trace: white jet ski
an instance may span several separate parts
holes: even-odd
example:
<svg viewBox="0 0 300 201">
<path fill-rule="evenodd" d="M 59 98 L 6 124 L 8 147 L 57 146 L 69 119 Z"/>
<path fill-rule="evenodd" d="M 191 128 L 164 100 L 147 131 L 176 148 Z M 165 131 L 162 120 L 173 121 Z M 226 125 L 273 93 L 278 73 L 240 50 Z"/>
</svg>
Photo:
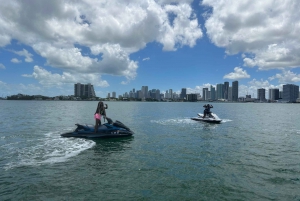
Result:
<svg viewBox="0 0 300 201">
<path fill-rule="evenodd" d="M 219 118 L 216 114 L 212 113 L 208 114 L 205 118 L 203 118 L 203 114 L 199 113 L 198 112 L 198 117 L 193 117 L 190 119 L 197 121 L 201 121 L 211 123 L 221 123 L 222 119 Z"/>
</svg>

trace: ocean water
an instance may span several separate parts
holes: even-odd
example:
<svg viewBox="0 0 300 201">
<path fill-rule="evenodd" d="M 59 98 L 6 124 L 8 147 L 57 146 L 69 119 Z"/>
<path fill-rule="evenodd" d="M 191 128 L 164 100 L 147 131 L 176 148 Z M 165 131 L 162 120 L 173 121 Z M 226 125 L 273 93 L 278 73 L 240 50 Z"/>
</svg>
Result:
<svg viewBox="0 0 300 201">
<path fill-rule="evenodd" d="M 74 123 L 94 124 L 93 116 L 98 102 L 78 101 L 0 101 L 0 200 L 296 200 L 300 201 L 300 125 L 299 120 L 300 104 L 227 103 L 213 103 L 212 111 L 224 120 L 220 125 L 194 121 L 190 119 L 203 111 L 204 102 L 191 103 L 161 102 L 108 102 L 107 117 L 121 121 L 135 132 L 134 136 L 120 139 L 105 139 L 95 140 L 68 138 L 62 138 L 59 134 L 76 129 Z"/>
</svg>

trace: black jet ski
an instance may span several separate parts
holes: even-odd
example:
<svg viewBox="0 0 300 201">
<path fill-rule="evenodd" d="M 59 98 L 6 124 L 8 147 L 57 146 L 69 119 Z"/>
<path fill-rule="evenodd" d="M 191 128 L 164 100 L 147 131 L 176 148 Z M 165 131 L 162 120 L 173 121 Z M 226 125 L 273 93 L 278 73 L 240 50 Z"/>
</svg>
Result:
<svg viewBox="0 0 300 201">
<path fill-rule="evenodd" d="M 61 134 L 62 137 L 69 137 L 90 138 L 111 138 L 124 137 L 131 136 L 135 133 L 132 131 L 126 126 L 121 122 L 116 120 L 114 123 L 110 118 L 106 118 L 108 122 L 98 127 L 98 129 L 97 133 L 93 132 L 95 131 L 94 125 L 92 125 L 74 124 L 78 127 L 72 132 L 69 132 Z"/>
<path fill-rule="evenodd" d="M 190 119 L 197 121 L 201 121 L 211 123 L 220 123 L 222 122 L 222 118 L 221 120 L 217 115 L 213 113 L 209 113 L 205 118 L 203 118 L 203 114 L 199 113 L 198 112 L 198 117 L 193 117 Z"/>
</svg>

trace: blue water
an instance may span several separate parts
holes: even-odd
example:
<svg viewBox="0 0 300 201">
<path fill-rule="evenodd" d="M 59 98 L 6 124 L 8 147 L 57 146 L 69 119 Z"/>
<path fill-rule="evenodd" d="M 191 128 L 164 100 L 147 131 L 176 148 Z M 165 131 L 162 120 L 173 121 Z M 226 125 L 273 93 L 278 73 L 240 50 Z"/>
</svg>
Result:
<svg viewBox="0 0 300 201">
<path fill-rule="evenodd" d="M 203 111 L 204 102 L 188 103 L 108 102 L 107 117 L 121 121 L 135 132 L 134 136 L 121 139 L 89 140 L 85 139 L 61 138 L 60 134 L 75 129 L 75 123 L 94 124 L 93 116 L 98 102 L 52 101 L 0 101 L 0 200 L 7 200 L 300 200 L 300 126 L 299 122 L 300 104 L 227 103 L 213 103 L 213 111 L 224 121 L 220 124 L 211 124 L 190 120 L 198 113 Z"/>
</svg>

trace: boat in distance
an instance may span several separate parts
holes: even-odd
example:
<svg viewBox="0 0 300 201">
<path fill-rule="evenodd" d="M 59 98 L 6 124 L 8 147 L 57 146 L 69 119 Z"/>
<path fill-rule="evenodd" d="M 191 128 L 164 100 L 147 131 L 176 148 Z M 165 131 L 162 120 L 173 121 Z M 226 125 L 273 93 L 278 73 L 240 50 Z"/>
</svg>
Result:
<svg viewBox="0 0 300 201">
<path fill-rule="evenodd" d="M 203 119 L 203 114 L 200 113 L 199 112 L 197 117 L 193 117 L 191 118 L 192 120 L 205 122 L 212 123 L 221 123 L 222 121 L 223 120 L 219 118 L 216 114 L 212 113 L 211 113 L 204 118 Z"/>
<path fill-rule="evenodd" d="M 131 130 L 121 122 L 116 120 L 114 123 L 110 118 L 107 118 L 108 123 L 105 123 L 98 127 L 96 134 L 95 131 L 94 125 L 80 124 L 74 124 L 78 127 L 72 132 L 69 132 L 61 134 L 62 137 L 67 137 L 88 138 L 115 138 L 132 136 L 135 133 Z"/>
</svg>

